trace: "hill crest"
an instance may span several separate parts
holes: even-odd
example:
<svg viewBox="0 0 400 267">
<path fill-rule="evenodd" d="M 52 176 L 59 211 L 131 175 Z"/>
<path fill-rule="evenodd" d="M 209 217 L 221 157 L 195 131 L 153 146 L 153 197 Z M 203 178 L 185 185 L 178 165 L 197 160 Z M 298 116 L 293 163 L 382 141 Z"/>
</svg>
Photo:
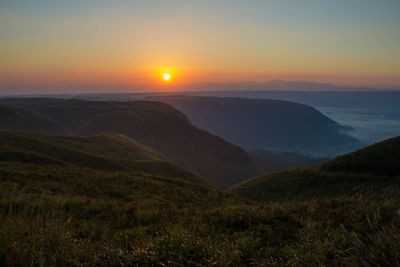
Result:
<svg viewBox="0 0 400 267">
<path fill-rule="evenodd" d="M 306 200 L 347 196 L 362 195 L 398 195 L 400 188 L 400 137 L 396 137 L 378 143 L 351 153 L 341 156 L 315 167 L 307 167 L 271 173 L 250 179 L 231 188 L 230 192 L 252 199 L 262 201 L 283 201 Z"/>
</svg>

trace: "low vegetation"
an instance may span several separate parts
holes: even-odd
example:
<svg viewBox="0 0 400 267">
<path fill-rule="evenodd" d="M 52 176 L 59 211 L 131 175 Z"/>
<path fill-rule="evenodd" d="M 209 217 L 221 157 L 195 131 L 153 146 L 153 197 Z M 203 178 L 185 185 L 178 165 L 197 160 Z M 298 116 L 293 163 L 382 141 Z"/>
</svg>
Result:
<svg viewBox="0 0 400 267">
<path fill-rule="evenodd" d="M 171 161 L 156 151 L 134 141 L 126 136 L 115 134 L 101 134 L 87 137 L 51 135 L 45 134 L 21 133 L 5 131 L 0 131 L 0 160 L 10 162 L 32 163 L 40 165 L 53 165 L 74 168 L 81 167 L 95 170 L 112 171 L 121 171 L 168 177 L 182 178 L 186 180 L 206 184 L 210 184 L 199 175 L 194 173 L 183 166 Z"/>
<path fill-rule="evenodd" d="M 98 150 L 96 142 L 103 147 L 115 146 L 115 142 L 129 141 L 120 136 L 70 137 L 18 134 L 6 132 L 0 134 L 0 150 L 5 152 L 19 151 L 12 157 L 3 157 L 0 162 L 0 266 L 7 266 L 279 266 L 352 265 L 393 266 L 400 265 L 400 199 L 395 195 L 338 195 L 323 199 L 312 198 L 302 201 L 285 201 L 265 202 L 249 200 L 198 181 L 176 176 L 179 172 L 162 175 L 141 169 L 109 169 L 94 165 L 78 164 L 73 160 L 77 152 L 119 162 L 122 154 L 127 159 L 148 157 L 152 160 L 163 160 L 162 156 L 151 150 L 142 149 L 130 156 L 121 146 L 121 155 L 114 151 Z M 57 144 L 60 150 L 64 144 L 75 153 L 56 156 L 55 151 L 63 151 L 52 148 L 48 153 L 45 144 Z M 41 141 L 41 148 L 34 145 Z"/>
<path fill-rule="evenodd" d="M 97 198 L 26 193 L 11 191 L 10 194 L 2 194 L 0 214 L 0 264 L 11 266 L 191 266 L 246 266 L 350 265 L 399 266 L 400 232 L 399 199 L 344 198 L 332 200 L 270 204 L 243 204 L 223 194 L 205 203 L 188 192 L 186 201 L 180 196 L 173 196 L 165 202 L 159 200 L 159 190 L 150 197 L 130 201 L 121 197 Z"/>
<path fill-rule="evenodd" d="M 244 182 L 230 189 L 230 192 L 240 195 L 247 198 L 259 201 L 301 201 L 317 199 L 332 198 L 343 196 L 369 195 L 376 196 L 385 195 L 386 197 L 393 196 L 399 196 L 400 188 L 400 137 L 396 137 L 334 159 L 315 167 L 306 167 L 285 171 L 276 172 L 257 177 Z"/>
</svg>

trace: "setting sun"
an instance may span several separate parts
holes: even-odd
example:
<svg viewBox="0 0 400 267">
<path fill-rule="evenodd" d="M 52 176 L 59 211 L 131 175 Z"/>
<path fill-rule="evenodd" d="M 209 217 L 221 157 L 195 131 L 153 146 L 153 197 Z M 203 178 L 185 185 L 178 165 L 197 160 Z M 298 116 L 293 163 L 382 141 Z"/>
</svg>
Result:
<svg viewBox="0 0 400 267">
<path fill-rule="evenodd" d="M 163 78 L 165 81 L 169 81 L 171 77 L 169 73 L 165 73 L 163 74 Z"/>
<path fill-rule="evenodd" d="M 173 81 L 175 82 L 177 75 L 176 76 L 177 71 L 176 67 L 168 66 L 161 66 L 152 70 L 153 73 L 156 74 L 157 79 L 163 83 L 164 83 L 164 85 Z"/>
</svg>

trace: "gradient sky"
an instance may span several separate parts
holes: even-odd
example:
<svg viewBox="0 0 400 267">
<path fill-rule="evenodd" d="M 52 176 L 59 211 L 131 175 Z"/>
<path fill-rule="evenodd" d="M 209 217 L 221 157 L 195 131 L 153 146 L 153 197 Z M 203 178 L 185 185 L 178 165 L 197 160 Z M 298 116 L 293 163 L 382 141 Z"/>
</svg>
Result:
<svg viewBox="0 0 400 267">
<path fill-rule="evenodd" d="M 265 81 L 274 79 L 328 82 L 341 85 L 370 86 L 384 88 L 400 88 L 400 0 L 313 0 L 241 1 L 229 0 L 176 1 L 172 0 L 118 1 L 79 1 L 35 0 L 17 1 L 0 0 L 0 93 L 139 91 L 198 82 L 214 82 Z M 171 72 L 172 80 L 168 85 L 163 85 L 159 75 L 166 71 Z"/>
</svg>

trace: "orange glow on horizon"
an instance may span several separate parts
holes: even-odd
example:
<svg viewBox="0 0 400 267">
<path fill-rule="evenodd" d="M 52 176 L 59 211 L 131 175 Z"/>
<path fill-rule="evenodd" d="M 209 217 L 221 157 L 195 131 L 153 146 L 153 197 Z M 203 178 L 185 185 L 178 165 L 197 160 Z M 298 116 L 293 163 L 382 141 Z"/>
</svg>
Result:
<svg viewBox="0 0 400 267">
<path fill-rule="evenodd" d="M 346 86 L 366 86 L 385 89 L 399 89 L 400 75 L 389 75 L 365 73 L 353 74 L 355 73 L 345 75 L 340 73 L 294 72 L 277 71 L 272 69 L 268 70 L 254 70 L 250 71 L 196 68 L 189 65 L 177 64 L 173 66 L 163 67 L 158 62 L 151 66 L 147 66 L 142 67 L 125 65 L 112 70 L 106 69 L 93 70 L 89 68 L 78 68 L 71 70 L 37 71 L 35 72 L 29 69 L 18 72 L 4 72 L 0 70 L 0 88 L 3 88 L 3 93 L 23 93 L 28 87 L 33 92 L 102 92 L 161 91 L 184 91 L 187 85 L 199 83 L 211 83 L 264 82 L 279 79 L 286 81 L 310 81 L 328 83 Z M 169 80 L 164 79 L 164 74 L 170 74 Z"/>
</svg>

